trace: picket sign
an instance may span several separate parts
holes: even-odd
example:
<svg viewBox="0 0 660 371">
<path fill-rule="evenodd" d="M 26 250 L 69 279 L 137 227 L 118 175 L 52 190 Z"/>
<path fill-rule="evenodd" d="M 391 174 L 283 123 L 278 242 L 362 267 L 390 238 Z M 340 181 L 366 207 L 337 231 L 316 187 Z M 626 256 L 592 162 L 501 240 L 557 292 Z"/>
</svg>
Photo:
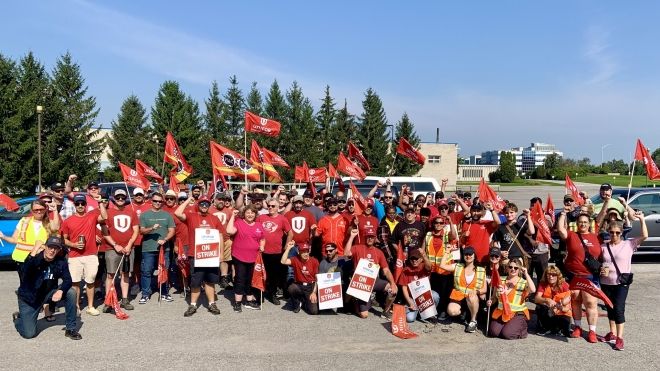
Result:
<svg viewBox="0 0 660 371">
<path fill-rule="evenodd" d="M 343 307 L 343 299 L 341 281 L 341 272 L 335 272 L 331 273 L 316 274 L 317 279 L 318 295 L 319 310 L 339 308 Z"/>
<path fill-rule="evenodd" d="M 423 278 L 413 281 L 408 284 L 408 287 L 418 309 L 421 318 L 426 319 L 437 315 L 436 303 L 434 301 L 432 295 L 430 282 L 428 277 L 423 277 Z"/>
<path fill-rule="evenodd" d="M 203 228 L 195 228 L 195 235 L 194 258 L 194 267 L 220 267 L 220 247 L 222 242 L 222 238 L 219 231 L 217 229 Z"/>
<path fill-rule="evenodd" d="M 347 294 L 365 302 L 369 302 L 375 283 L 380 268 L 378 264 L 371 262 L 367 259 L 360 259 L 350 282 Z"/>
</svg>

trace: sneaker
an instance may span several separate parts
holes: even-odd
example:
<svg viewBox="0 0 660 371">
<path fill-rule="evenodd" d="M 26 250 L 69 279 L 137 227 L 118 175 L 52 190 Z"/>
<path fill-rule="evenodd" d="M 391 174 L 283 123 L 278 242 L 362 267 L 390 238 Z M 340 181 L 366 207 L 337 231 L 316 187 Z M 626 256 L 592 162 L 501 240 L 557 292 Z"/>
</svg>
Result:
<svg viewBox="0 0 660 371">
<path fill-rule="evenodd" d="M 233 306 L 233 310 L 238 313 L 242 312 L 242 306 L 240 302 L 235 302 L 231 305 Z"/>
<path fill-rule="evenodd" d="M 615 350 L 620 351 L 624 350 L 624 342 L 622 338 L 617 337 L 615 341 L 615 344 L 613 348 Z"/>
<path fill-rule="evenodd" d="M 146 304 L 150 299 L 150 297 L 145 295 L 143 295 L 140 299 L 138 303 L 141 304 Z"/>
<path fill-rule="evenodd" d="M 102 313 L 111 313 L 112 311 L 112 307 L 110 306 L 104 305 L 102 311 Z"/>
<path fill-rule="evenodd" d="M 101 314 L 100 313 L 96 308 L 92 307 L 87 307 L 86 312 L 86 313 L 93 316 L 97 316 Z"/>
<path fill-rule="evenodd" d="M 616 342 L 617 338 L 612 332 L 608 332 L 604 337 L 600 337 L 597 339 L 601 342 L 605 342 L 608 343 L 613 344 Z"/>
<path fill-rule="evenodd" d="M 552 334 L 552 332 L 551 330 L 547 330 L 543 328 L 539 328 L 536 333 L 536 334 L 540 336 L 544 336 Z"/>
<path fill-rule="evenodd" d="M 575 327 L 571 333 L 570 336 L 572 338 L 578 338 L 582 337 L 582 329 L 579 327 Z"/>
<path fill-rule="evenodd" d="M 208 310 L 211 313 L 215 315 L 219 315 L 220 314 L 220 310 L 219 309 L 215 303 L 213 303 L 209 305 Z"/>
<path fill-rule="evenodd" d="M 219 283 L 219 288 L 222 289 L 226 289 L 229 283 L 227 276 L 222 276 Z"/>
<path fill-rule="evenodd" d="M 272 304 L 278 306 L 282 304 L 277 296 L 277 295 L 274 295 L 269 298 Z"/>
<path fill-rule="evenodd" d="M 590 330 L 588 333 L 587 340 L 590 343 L 594 343 L 598 342 L 596 333 L 595 332 Z"/>
<path fill-rule="evenodd" d="M 392 320 L 392 312 L 390 311 L 383 311 L 380 315 L 381 318 L 390 321 Z"/>
<path fill-rule="evenodd" d="M 282 289 L 283 288 L 277 288 L 276 292 L 275 297 L 279 297 L 280 298 L 284 297 L 284 293 Z"/>
<path fill-rule="evenodd" d="M 13 312 L 12 315 L 12 321 L 14 322 L 18 319 L 20 318 L 20 313 L 18 312 Z"/>
<path fill-rule="evenodd" d="M 260 307 L 258 303 L 254 300 L 250 300 L 252 301 L 247 301 L 244 305 L 246 308 L 256 310 L 260 309 Z"/>
<path fill-rule="evenodd" d="M 82 338 L 82 336 L 75 330 L 66 330 L 65 333 L 65 337 L 67 337 L 73 340 L 81 340 Z"/>
<path fill-rule="evenodd" d="M 172 302 L 174 301 L 172 296 L 169 294 L 165 294 L 161 296 L 161 300 L 167 302 Z"/>
<path fill-rule="evenodd" d="M 193 305 L 189 305 L 189 306 L 185 313 L 184 312 L 184 317 L 189 317 L 196 313 L 197 309 L 197 307 Z"/>
<path fill-rule="evenodd" d="M 443 321 L 447 320 L 448 316 L 446 312 L 442 312 L 437 316 L 438 320 Z"/>
<path fill-rule="evenodd" d="M 127 298 L 123 298 L 120 303 L 120 307 L 127 310 L 134 310 L 134 306 L 131 304 Z"/>
<path fill-rule="evenodd" d="M 477 322 L 475 321 L 470 321 L 467 326 L 465 330 L 465 332 L 469 333 L 473 333 L 476 332 L 477 326 Z"/>
</svg>

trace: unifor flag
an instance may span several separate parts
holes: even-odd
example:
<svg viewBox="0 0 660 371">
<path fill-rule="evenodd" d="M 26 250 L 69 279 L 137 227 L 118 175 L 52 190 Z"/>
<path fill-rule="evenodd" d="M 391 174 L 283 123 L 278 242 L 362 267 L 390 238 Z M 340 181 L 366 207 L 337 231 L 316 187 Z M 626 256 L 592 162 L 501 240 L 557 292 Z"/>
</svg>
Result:
<svg viewBox="0 0 660 371">
<path fill-rule="evenodd" d="M 330 177 L 335 179 L 341 192 L 345 192 L 346 188 L 344 183 L 333 164 L 332 163 L 328 163 L 328 167 L 329 177 Z"/>
<path fill-rule="evenodd" d="M 186 161 L 182 153 L 171 132 L 168 132 L 166 138 L 165 150 L 164 155 L 164 161 L 171 164 L 175 166 L 176 173 L 175 174 L 175 178 L 180 182 L 184 181 L 187 177 L 191 175 L 193 169 Z"/>
<path fill-rule="evenodd" d="M 12 198 L 1 192 L 0 193 L 0 206 L 4 205 L 7 210 L 10 211 L 14 211 L 19 209 L 19 206 Z"/>
<path fill-rule="evenodd" d="M 281 177 L 272 164 L 271 160 L 269 157 L 257 143 L 253 138 L 251 145 L 251 149 L 250 158 L 253 167 L 260 171 L 264 172 L 266 176 L 270 182 L 278 183 L 282 181 Z"/>
<path fill-rule="evenodd" d="M 583 205 L 584 203 L 584 199 L 579 195 L 579 191 L 577 187 L 567 174 L 565 176 L 565 187 L 567 191 L 571 193 L 572 196 L 574 201 L 579 205 Z"/>
<path fill-rule="evenodd" d="M 638 139 L 637 142 L 635 154 L 635 160 L 641 161 L 644 165 L 646 169 L 648 180 L 656 180 L 660 179 L 660 171 L 657 166 L 653 159 L 648 150 L 642 143 L 640 139 Z"/>
<path fill-rule="evenodd" d="M 159 250 L 158 267 L 158 271 L 157 282 L 159 287 L 164 284 L 167 284 L 168 280 L 168 267 L 166 267 L 165 262 L 165 257 L 164 252 L 165 248 L 166 247 L 162 246 Z"/>
<path fill-rule="evenodd" d="M 535 202 L 530 211 L 530 218 L 536 228 L 536 241 L 550 245 L 552 245 L 552 241 L 550 229 L 547 222 L 545 213 L 542 208 L 540 202 Z"/>
<path fill-rule="evenodd" d="M 263 152 L 270 158 L 272 165 L 277 166 L 288 168 L 291 168 L 288 164 L 281 156 L 274 152 L 263 147 L 260 147 Z"/>
<path fill-rule="evenodd" d="M 253 269 L 253 273 L 252 277 L 251 286 L 261 291 L 265 291 L 266 279 L 267 279 L 266 272 L 261 252 L 258 252 L 254 265 Z"/>
<path fill-rule="evenodd" d="M 503 209 L 505 205 L 505 201 L 490 187 L 486 183 L 482 176 L 478 189 L 479 197 L 479 201 L 483 204 L 490 202 L 492 205 L 495 211 L 499 212 Z"/>
<path fill-rule="evenodd" d="M 124 181 L 127 185 L 141 188 L 146 189 L 150 189 L 150 183 L 147 178 L 138 173 L 139 172 L 122 163 L 118 162 L 122 176 Z"/>
<path fill-rule="evenodd" d="M 349 176 L 357 179 L 361 181 L 365 179 L 366 175 L 362 169 L 351 161 L 341 152 L 340 153 L 338 159 L 337 167 L 337 171 L 345 174 Z"/>
<path fill-rule="evenodd" d="M 370 171 L 371 168 L 369 163 L 362 153 L 362 152 L 356 145 L 349 141 L 348 144 L 348 156 L 356 162 L 366 171 Z"/>
<path fill-rule="evenodd" d="M 406 259 L 401 243 L 397 243 L 397 253 L 395 267 L 395 271 L 394 276 L 395 282 L 398 282 L 399 278 L 402 274 Z"/>
<path fill-rule="evenodd" d="M 555 220 L 555 211 L 554 204 L 552 198 L 550 194 L 549 193 L 546 202 L 545 213 L 550 217 L 553 224 L 554 226 Z"/>
<path fill-rule="evenodd" d="M 280 123 L 274 120 L 263 118 L 246 110 L 245 115 L 245 128 L 246 132 L 249 132 L 266 135 L 267 136 L 276 137 L 280 134 L 281 127 Z"/>
<path fill-rule="evenodd" d="M 327 177 L 327 171 L 325 167 L 317 168 L 309 168 L 305 162 L 303 166 L 307 167 L 308 181 L 312 183 L 323 183 L 326 181 Z"/>
<path fill-rule="evenodd" d="M 163 183 L 163 178 L 154 170 L 145 163 L 143 161 L 136 159 L 135 162 L 135 168 L 137 172 L 143 176 L 145 176 L 151 178 L 155 180 L 159 183 Z"/>
<path fill-rule="evenodd" d="M 570 281 L 569 286 L 570 290 L 578 290 L 586 292 L 591 295 L 602 300 L 605 304 L 611 308 L 613 308 L 613 305 L 610 299 L 606 296 L 602 290 L 596 286 L 593 282 L 588 279 L 583 277 L 576 276 Z"/>
<path fill-rule="evenodd" d="M 402 155 L 423 166 L 426 160 L 424 155 L 419 151 L 412 146 L 405 138 L 400 138 L 399 143 L 397 147 L 397 153 Z"/>
<path fill-rule="evenodd" d="M 303 166 L 295 166 L 294 177 L 294 181 L 307 182 L 308 180 L 308 176 L 307 169 Z"/>
<path fill-rule="evenodd" d="M 207 192 L 207 196 L 212 200 L 215 194 L 224 193 L 228 188 L 225 177 L 221 174 L 213 167 L 213 179 L 211 183 Z"/>
<path fill-rule="evenodd" d="M 256 181 L 260 180 L 259 172 L 252 166 L 248 160 L 238 153 L 222 146 L 213 141 L 210 141 L 210 147 L 212 166 L 219 174 L 226 176 L 241 177 L 245 177 L 249 180 Z"/>
<path fill-rule="evenodd" d="M 405 308 L 402 304 L 393 304 L 393 308 L 391 324 L 391 331 L 393 335 L 399 338 L 403 339 L 407 339 L 416 338 L 418 335 L 411 330 L 410 329 L 407 322 Z"/>
</svg>

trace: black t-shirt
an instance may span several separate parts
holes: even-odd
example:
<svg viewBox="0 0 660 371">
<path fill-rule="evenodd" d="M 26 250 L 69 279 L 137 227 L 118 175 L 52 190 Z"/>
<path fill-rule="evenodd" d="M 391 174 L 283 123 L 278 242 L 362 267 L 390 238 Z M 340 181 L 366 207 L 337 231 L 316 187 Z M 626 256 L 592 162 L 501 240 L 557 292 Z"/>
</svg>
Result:
<svg viewBox="0 0 660 371">
<path fill-rule="evenodd" d="M 407 252 L 412 249 L 416 249 L 423 247 L 425 232 L 425 224 L 419 221 L 415 221 L 409 224 L 405 220 L 397 224 L 392 234 L 393 243 L 401 243 L 402 246 L 407 257 Z"/>
<path fill-rule="evenodd" d="M 493 240 L 499 242 L 500 246 L 500 250 L 509 251 L 509 259 L 522 258 L 523 254 L 521 248 L 525 250 L 529 254 L 533 249 L 531 242 L 526 235 L 527 229 L 526 222 L 523 226 L 524 219 L 519 219 L 517 222 L 511 225 L 505 224 L 500 225 L 493 235 Z M 513 240 L 517 236 L 518 244 Z"/>
</svg>

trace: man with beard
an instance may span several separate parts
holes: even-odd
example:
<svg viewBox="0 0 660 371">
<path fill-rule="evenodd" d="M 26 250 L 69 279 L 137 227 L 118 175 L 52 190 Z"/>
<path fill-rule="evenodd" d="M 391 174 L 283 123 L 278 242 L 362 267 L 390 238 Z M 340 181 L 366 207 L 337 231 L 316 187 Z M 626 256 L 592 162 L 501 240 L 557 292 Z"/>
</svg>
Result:
<svg viewBox="0 0 660 371">
<path fill-rule="evenodd" d="M 316 235 L 321 237 L 323 246 L 329 243 L 334 243 L 339 248 L 339 255 L 344 255 L 343 246 L 348 225 L 344 217 L 341 216 L 338 212 L 338 201 L 334 198 L 328 199 L 327 208 L 328 206 L 327 214 L 319 222 L 316 231 Z M 322 253 L 325 254 L 324 250 Z"/>
<path fill-rule="evenodd" d="M 311 238 L 315 229 L 317 228 L 314 216 L 308 211 L 303 209 L 304 201 L 302 196 L 295 196 L 292 201 L 293 205 L 293 209 L 284 214 L 285 217 L 291 226 L 293 235 L 293 239 L 298 245 L 305 243 L 311 244 Z"/>
<path fill-rule="evenodd" d="M 319 207 L 314 204 L 313 192 L 308 189 L 304 191 L 303 196 L 304 205 L 303 208 L 311 213 L 314 217 L 317 223 L 324 215 L 323 211 Z M 318 199 L 322 199 L 321 195 L 317 195 Z"/>
<path fill-rule="evenodd" d="M 286 290 L 286 271 L 280 263 L 283 251 L 282 240 L 286 239 L 285 245 L 289 243 L 293 237 L 293 233 L 291 227 L 287 218 L 278 213 L 279 203 L 276 199 L 272 198 L 267 200 L 268 210 L 268 215 L 258 215 L 256 222 L 262 225 L 266 242 L 263 254 L 264 266 L 267 273 L 266 292 L 266 297 L 275 305 L 280 305 L 280 301 L 277 297 L 277 289 Z"/>
<path fill-rule="evenodd" d="M 373 215 L 374 205 L 374 201 L 370 198 L 366 203 L 365 208 L 362 215 L 356 215 L 352 221 L 353 223 L 353 227 L 358 229 L 358 239 L 357 243 L 363 244 L 365 241 L 365 233 L 366 229 L 377 229 L 379 223 L 377 218 Z"/>
<path fill-rule="evenodd" d="M 404 220 L 400 222 L 396 225 L 392 234 L 393 243 L 401 245 L 405 255 L 407 258 L 408 251 L 423 247 L 423 243 L 425 234 L 425 227 L 423 223 L 416 220 L 416 216 L 414 207 L 410 207 L 405 210 L 404 216 Z"/>
<path fill-rule="evenodd" d="M 298 313 L 302 305 L 307 313 L 311 315 L 319 314 L 317 291 L 316 274 L 318 274 L 319 264 L 315 257 L 310 257 L 311 248 L 309 244 L 305 243 L 298 245 L 298 255 L 289 258 L 289 252 L 296 244 L 292 241 L 287 244 L 284 253 L 281 258 L 281 264 L 292 267 L 294 280 L 288 287 L 288 292 L 291 298 L 290 305 L 294 313 Z"/>
<path fill-rule="evenodd" d="M 464 220 L 461 230 L 461 247 L 472 246 L 475 252 L 475 264 L 483 266 L 489 264 L 489 251 L 491 236 L 497 229 L 500 223 L 500 219 L 498 214 L 490 203 L 483 204 L 479 203 L 474 203 L 470 208 L 470 213 L 467 220 Z M 483 218 L 486 213 L 492 214 L 492 220 L 487 220 Z"/>
</svg>

